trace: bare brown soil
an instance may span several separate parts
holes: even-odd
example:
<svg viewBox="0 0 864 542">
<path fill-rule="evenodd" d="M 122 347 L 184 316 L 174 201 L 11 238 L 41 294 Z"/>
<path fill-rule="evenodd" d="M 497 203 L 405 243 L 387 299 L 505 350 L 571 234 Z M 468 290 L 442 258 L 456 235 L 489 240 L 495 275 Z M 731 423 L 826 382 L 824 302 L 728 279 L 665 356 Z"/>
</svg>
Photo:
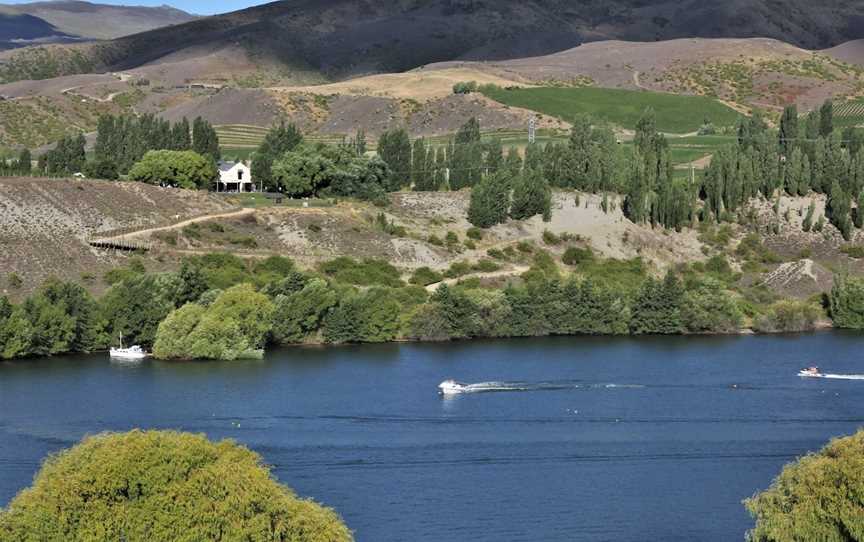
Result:
<svg viewBox="0 0 864 542">
<path fill-rule="evenodd" d="M 104 286 L 101 282 L 101 275 L 124 260 L 127 256 L 93 249 L 86 243 L 89 238 L 109 231 L 171 223 L 182 218 L 225 210 L 231 205 L 223 199 L 204 193 L 162 188 L 136 183 L 64 180 L 2 178 L 0 184 L 0 293 L 15 297 L 25 294 L 51 276 L 80 281 L 97 290 Z M 7 280 L 11 272 L 17 273 L 24 283 L 20 290 L 9 290 Z"/>
</svg>

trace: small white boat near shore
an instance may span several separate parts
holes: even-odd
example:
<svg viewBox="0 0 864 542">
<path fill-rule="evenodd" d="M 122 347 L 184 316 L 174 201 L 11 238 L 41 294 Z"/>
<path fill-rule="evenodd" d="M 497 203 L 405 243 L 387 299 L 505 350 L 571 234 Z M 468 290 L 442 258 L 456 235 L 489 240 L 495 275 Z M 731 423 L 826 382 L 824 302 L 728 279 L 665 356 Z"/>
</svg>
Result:
<svg viewBox="0 0 864 542">
<path fill-rule="evenodd" d="M 109 352 L 111 359 L 134 361 L 145 359 L 148 355 L 140 346 L 135 345 L 128 348 L 111 348 Z"/>
<path fill-rule="evenodd" d="M 120 348 L 110 348 L 109 353 L 110 358 L 115 360 L 134 361 L 139 361 L 145 359 L 149 354 L 143 350 L 140 346 L 136 345 L 125 348 L 123 347 L 122 334 L 120 336 Z"/>
</svg>

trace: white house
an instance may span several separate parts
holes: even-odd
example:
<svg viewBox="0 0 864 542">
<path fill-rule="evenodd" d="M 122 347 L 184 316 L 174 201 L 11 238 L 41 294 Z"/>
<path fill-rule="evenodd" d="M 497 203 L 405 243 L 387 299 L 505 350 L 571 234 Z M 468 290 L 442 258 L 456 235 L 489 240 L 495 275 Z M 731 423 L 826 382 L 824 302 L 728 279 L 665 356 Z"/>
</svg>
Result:
<svg viewBox="0 0 864 542">
<path fill-rule="evenodd" d="M 236 162 L 224 161 L 219 163 L 219 178 L 216 182 L 216 190 L 220 192 L 251 192 L 255 190 L 255 185 L 251 173 L 250 167 L 244 162 Z"/>
</svg>

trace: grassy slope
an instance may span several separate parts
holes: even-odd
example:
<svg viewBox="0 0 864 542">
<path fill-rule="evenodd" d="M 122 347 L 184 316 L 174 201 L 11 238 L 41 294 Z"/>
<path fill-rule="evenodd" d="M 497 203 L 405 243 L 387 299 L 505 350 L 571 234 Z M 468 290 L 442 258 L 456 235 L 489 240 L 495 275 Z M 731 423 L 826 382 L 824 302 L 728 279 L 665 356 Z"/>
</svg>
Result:
<svg viewBox="0 0 864 542">
<path fill-rule="evenodd" d="M 739 114 L 716 100 L 698 96 L 681 96 L 655 92 L 592 88 L 548 88 L 510 89 L 483 89 L 484 95 L 505 105 L 529 109 L 569 121 L 579 114 L 589 114 L 622 127 L 633 128 L 647 108 L 655 110 L 659 130 L 671 133 L 686 133 L 698 130 L 704 119 L 708 119 L 717 126 L 733 125 Z"/>
</svg>

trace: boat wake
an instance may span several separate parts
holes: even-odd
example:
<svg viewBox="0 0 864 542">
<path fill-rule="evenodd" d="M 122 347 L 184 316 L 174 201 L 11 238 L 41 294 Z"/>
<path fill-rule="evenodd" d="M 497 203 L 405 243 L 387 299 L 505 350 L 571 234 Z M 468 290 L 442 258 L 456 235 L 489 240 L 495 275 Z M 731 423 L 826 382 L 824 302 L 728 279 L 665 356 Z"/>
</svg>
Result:
<svg viewBox="0 0 864 542">
<path fill-rule="evenodd" d="M 439 393 L 447 395 L 494 392 L 529 392 L 586 389 L 612 389 L 645 388 L 641 385 L 621 384 L 593 384 L 569 381 L 535 382 L 517 382 L 497 381 L 474 383 L 464 383 L 451 380 L 447 380 L 438 385 Z"/>
<path fill-rule="evenodd" d="M 810 376 L 813 378 L 833 379 L 840 380 L 864 380 L 864 375 L 860 375 L 852 374 L 848 375 L 840 374 L 822 374 Z"/>
</svg>

